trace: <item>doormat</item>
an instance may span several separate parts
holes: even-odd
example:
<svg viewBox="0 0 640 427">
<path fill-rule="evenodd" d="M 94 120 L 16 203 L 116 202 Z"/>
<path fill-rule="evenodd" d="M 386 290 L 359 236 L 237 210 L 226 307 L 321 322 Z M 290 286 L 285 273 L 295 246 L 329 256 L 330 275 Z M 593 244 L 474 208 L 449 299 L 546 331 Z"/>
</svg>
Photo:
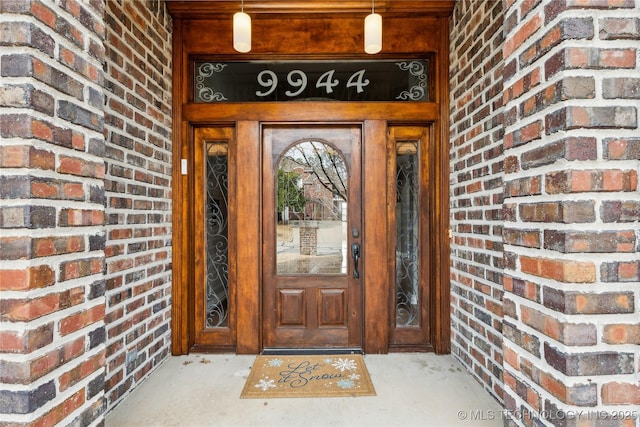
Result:
<svg viewBox="0 0 640 427">
<path fill-rule="evenodd" d="M 362 355 L 329 355 L 279 355 L 269 356 L 261 355 L 257 356 L 240 397 L 245 398 L 261 398 L 338 397 L 376 396 L 376 394 Z"/>
</svg>

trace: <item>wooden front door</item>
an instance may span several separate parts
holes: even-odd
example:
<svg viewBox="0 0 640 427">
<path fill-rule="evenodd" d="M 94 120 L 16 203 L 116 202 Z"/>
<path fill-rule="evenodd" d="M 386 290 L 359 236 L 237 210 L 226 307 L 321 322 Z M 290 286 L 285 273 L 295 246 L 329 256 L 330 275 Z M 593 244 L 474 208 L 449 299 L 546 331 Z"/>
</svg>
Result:
<svg viewBox="0 0 640 427">
<path fill-rule="evenodd" d="M 361 180 L 361 127 L 349 125 L 265 125 L 262 130 L 263 146 L 263 343 L 264 349 L 279 348 L 360 348 L 362 344 L 362 271 L 364 263 L 362 259 Z"/>
<path fill-rule="evenodd" d="M 172 353 L 185 355 L 190 351 L 231 351 L 251 355 L 270 348 L 361 348 L 368 354 L 395 351 L 433 351 L 446 354 L 450 349 L 449 232 L 449 67 L 449 18 L 454 1 L 387 1 L 375 7 L 383 16 L 384 42 L 381 54 L 368 56 L 363 50 L 363 19 L 371 10 L 371 1 L 245 1 L 245 10 L 252 18 L 253 44 L 250 53 L 236 53 L 231 42 L 233 14 L 239 10 L 236 1 L 167 1 L 174 22 L 172 70 L 173 92 L 172 146 L 173 167 Z M 343 198 L 336 186 L 323 187 L 323 176 L 313 178 L 311 164 L 296 171 L 295 157 L 286 155 L 289 150 L 312 141 L 322 142 L 328 154 L 342 160 L 347 174 Z M 377 97 L 364 88 L 385 88 L 373 81 L 368 63 L 342 74 L 333 65 L 360 62 L 392 64 L 411 74 L 398 96 Z M 218 96 L 219 87 L 208 80 L 220 67 L 242 64 L 257 72 L 241 74 L 239 81 L 258 85 L 239 88 L 232 98 Z M 353 277 L 355 263 L 350 247 L 360 244 L 359 277 Z M 269 72 L 251 68 L 268 62 L 284 68 Z M 226 197 L 208 183 L 228 183 Z M 425 95 L 418 99 L 410 98 L 409 88 Z M 359 96 L 336 97 L 363 88 Z M 425 68 L 405 67 L 417 59 Z M 297 64 L 318 64 L 316 71 Z M 221 288 L 219 278 L 227 278 L 226 288 Z M 337 233 L 343 240 L 325 240 Z M 302 191 L 318 187 L 317 195 Z M 278 187 L 293 184 L 287 191 L 278 191 Z M 322 269 L 335 263 L 340 270 Z M 309 201 L 303 209 L 297 197 Z M 324 93 L 305 93 L 308 87 Z M 387 82 L 401 81 L 389 76 Z"/>
</svg>

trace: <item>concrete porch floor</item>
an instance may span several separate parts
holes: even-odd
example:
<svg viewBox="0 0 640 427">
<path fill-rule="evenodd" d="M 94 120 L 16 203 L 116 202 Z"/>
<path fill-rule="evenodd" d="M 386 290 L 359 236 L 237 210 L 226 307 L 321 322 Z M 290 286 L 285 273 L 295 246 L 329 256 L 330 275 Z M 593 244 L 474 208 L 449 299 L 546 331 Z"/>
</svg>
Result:
<svg viewBox="0 0 640 427">
<path fill-rule="evenodd" d="M 106 417 L 106 427 L 133 426 L 352 426 L 502 426 L 501 407 L 450 355 L 440 356 L 429 353 L 401 353 L 384 355 L 365 355 L 365 361 L 377 394 L 372 397 L 272 399 L 239 399 L 240 394 L 255 356 L 238 355 L 212 355 L 206 354 L 172 357 L 166 362 Z"/>
</svg>

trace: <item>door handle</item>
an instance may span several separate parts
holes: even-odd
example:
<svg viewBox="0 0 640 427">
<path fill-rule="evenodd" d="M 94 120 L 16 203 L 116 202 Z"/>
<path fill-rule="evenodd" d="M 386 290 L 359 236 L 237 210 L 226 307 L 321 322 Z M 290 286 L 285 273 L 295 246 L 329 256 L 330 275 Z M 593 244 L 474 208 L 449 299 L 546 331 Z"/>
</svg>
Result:
<svg viewBox="0 0 640 427">
<path fill-rule="evenodd" d="M 353 243 L 351 246 L 351 252 L 354 262 L 354 266 L 353 277 L 355 278 L 359 278 L 358 264 L 360 256 L 361 256 L 360 251 L 360 245 L 357 243 Z"/>
</svg>

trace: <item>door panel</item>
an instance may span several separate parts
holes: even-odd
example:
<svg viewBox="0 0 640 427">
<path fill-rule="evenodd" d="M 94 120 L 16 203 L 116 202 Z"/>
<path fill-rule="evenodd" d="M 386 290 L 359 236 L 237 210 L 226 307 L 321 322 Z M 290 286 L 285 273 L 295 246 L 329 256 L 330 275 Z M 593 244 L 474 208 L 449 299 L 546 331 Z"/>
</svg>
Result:
<svg viewBox="0 0 640 427">
<path fill-rule="evenodd" d="M 279 316 L 279 325 L 284 326 L 300 326 L 305 327 L 306 323 L 305 308 L 306 304 L 305 291 L 304 289 L 279 289 L 279 302 L 278 306 Z"/>
<path fill-rule="evenodd" d="M 346 294 L 345 290 L 331 289 L 318 289 L 320 299 L 319 304 L 320 309 L 319 318 L 319 327 L 332 326 L 345 324 L 346 320 Z"/>
<path fill-rule="evenodd" d="M 354 265 L 350 249 L 351 245 L 361 243 L 360 172 L 361 128 L 357 126 L 309 125 L 264 125 L 263 133 L 263 347 L 268 348 L 343 348 L 362 347 L 362 286 L 358 277 L 354 277 Z"/>
</svg>

